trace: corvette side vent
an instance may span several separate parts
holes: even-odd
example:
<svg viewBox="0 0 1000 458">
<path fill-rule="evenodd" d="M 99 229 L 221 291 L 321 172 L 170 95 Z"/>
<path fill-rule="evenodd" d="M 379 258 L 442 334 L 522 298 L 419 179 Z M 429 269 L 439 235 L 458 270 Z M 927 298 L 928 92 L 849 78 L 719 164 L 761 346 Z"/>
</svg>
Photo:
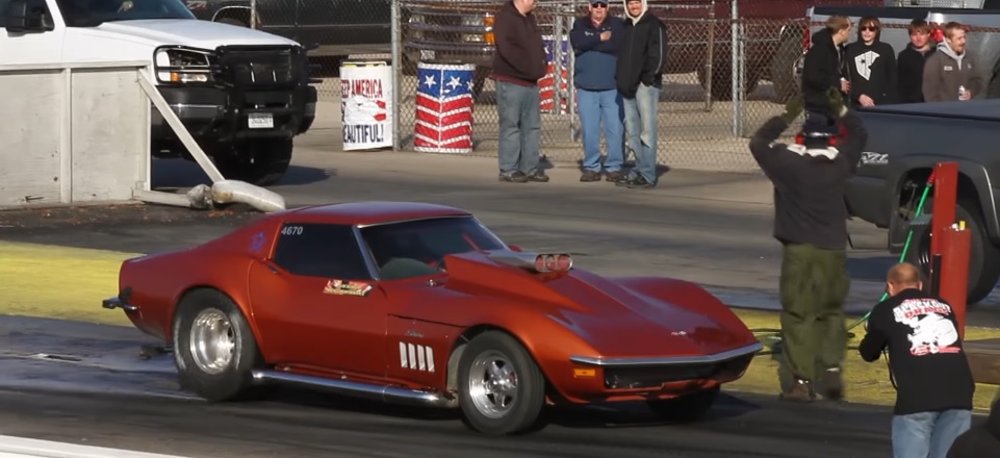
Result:
<svg viewBox="0 0 1000 458">
<path fill-rule="evenodd" d="M 435 370 L 433 349 L 429 346 L 417 345 L 411 343 L 399 342 L 400 363 L 402 368 L 412 369 L 421 371 L 434 372 Z"/>
</svg>

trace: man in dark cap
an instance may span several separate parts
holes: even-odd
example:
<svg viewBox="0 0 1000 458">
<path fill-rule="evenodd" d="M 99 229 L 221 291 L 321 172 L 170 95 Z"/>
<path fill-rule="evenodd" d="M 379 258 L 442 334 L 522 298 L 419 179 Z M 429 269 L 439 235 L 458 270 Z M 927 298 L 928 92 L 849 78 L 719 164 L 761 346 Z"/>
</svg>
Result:
<svg viewBox="0 0 1000 458">
<path fill-rule="evenodd" d="M 779 373 L 782 399 L 808 402 L 815 399 L 817 391 L 825 398 L 836 400 L 842 397 L 841 365 L 845 355 L 847 338 L 843 307 L 850 286 L 846 271 L 846 209 L 844 198 L 846 180 L 855 172 L 867 135 L 859 118 L 847 111 L 840 91 L 832 86 L 826 93 L 832 117 L 810 117 L 792 144 L 777 143 L 776 139 L 801 112 L 805 103 L 801 96 L 789 100 L 784 114 L 771 118 L 756 132 L 749 145 L 755 159 L 773 184 L 775 213 L 774 236 L 783 246 L 780 284 L 782 340 Z"/>
</svg>

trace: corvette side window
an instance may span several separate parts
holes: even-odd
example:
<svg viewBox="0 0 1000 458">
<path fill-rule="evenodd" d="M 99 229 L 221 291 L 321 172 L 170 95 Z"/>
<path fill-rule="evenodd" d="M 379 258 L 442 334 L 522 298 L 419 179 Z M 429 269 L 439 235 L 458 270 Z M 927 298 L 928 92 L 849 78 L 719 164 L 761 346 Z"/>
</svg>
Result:
<svg viewBox="0 0 1000 458">
<path fill-rule="evenodd" d="M 371 278 L 351 226 L 323 224 L 300 224 L 290 223 L 282 226 L 274 258 L 276 264 L 296 275 L 321 277 L 335 279 L 367 279 Z"/>
</svg>

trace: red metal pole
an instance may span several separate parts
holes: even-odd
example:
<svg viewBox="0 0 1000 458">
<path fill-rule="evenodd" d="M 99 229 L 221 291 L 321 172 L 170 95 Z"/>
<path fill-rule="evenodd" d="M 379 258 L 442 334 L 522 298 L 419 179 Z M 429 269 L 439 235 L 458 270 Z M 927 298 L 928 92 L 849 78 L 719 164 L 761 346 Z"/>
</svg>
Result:
<svg viewBox="0 0 1000 458">
<path fill-rule="evenodd" d="M 951 306 L 958 324 L 959 336 L 964 339 L 964 332 L 966 319 L 969 263 L 971 236 L 971 232 L 965 228 L 963 221 L 944 230 L 939 238 L 941 239 L 942 252 L 940 268 L 940 297 Z"/>
<path fill-rule="evenodd" d="M 931 292 L 938 295 L 941 284 L 941 255 L 943 251 L 942 240 L 942 235 L 955 221 L 957 196 L 958 164 L 954 162 L 940 162 L 935 165 L 934 173 L 934 196 L 931 233 L 930 262 L 931 266 L 930 270 Z"/>
</svg>

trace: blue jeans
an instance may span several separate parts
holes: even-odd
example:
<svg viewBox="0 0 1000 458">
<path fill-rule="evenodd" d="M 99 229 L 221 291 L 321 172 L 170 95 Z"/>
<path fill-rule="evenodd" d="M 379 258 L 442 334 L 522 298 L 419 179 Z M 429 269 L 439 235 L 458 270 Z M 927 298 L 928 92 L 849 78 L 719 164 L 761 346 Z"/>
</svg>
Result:
<svg viewBox="0 0 1000 458">
<path fill-rule="evenodd" d="M 938 412 L 921 412 L 905 415 L 894 416 L 892 422 L 892 443 L 894 458 L 945 458 L 949 449 L 956 438 L 971 427 L 971 411 L 954 409 Z"/>
<path fill-rule="evenodd" d="M 623 120 L 624 116 L 621 97 L 616 89 L 599 91 L 593 90 L 578 89 L 578 112 L 580 116 L 584 149 L 583 164 L 583 169 L 589 171 L 600 172 L 602 167 L 600 162 L 600 152 L 601 124 L 603 119 L 604 131 L 604 136 L 607 143 L 607 157 L 604 162 L 603 167 L 608 172 L 616 172 L 621 169 L 623 161 Z"/>
<path fill-rule="evenodd" d="M 508 174 L 518 170 L 528 175 L 535 172 L 539 162 L 540 124 L 539 86 L 523 86 L 508 82 L 496 81 L 497 108 L 499 117 L 499 146 L 498 157 L 500 174 Z"/>
<path fill-rule="evenodd" d="M 623 98 L 627 146 L 635 156 L 636 162 L 636 169 L 633 174 L 641 175 L 648 183 L 656 184 L 657 141 L 658 121 L 657 116 L 659 97 L 661 89 L 654 86 L 647 86 L 641 83 L 638 87 L 636 97 L 632 99 Z"/>
</svg>

